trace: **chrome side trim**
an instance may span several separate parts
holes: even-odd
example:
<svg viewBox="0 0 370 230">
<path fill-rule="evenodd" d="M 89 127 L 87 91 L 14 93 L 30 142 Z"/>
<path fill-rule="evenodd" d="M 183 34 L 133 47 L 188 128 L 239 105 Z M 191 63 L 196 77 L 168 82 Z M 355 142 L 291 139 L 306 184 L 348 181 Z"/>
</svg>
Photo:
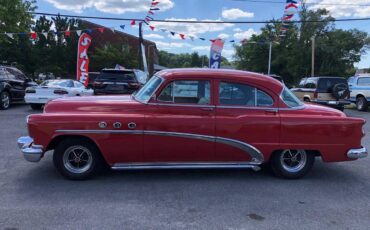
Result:
<svg viewBox="0 0 370 230">
<path fill-rule="evenodd" d="M 207 108 L 215 108 L 216 106 L 211 105 L 207 105 L 191 104 L 175 104 L 159 103 L 148 103 L 148 105 L 164 106 L 179 107 L 190 107 L 194 108 L 192 107 Z"/>
<path fill-rule="evenodd" d="M 258 149 L 251 145 L 247 143 L 237 140 L 228 138 L 213 136 L 186 133 L 172 132 L 155 131 L 139 130 L 58 130 L 55 132 L 62 133 L 85 134 L 139 134 L 150 135 L 165 136 L 187 138 L 219 143 L 231 146 L 239 149 L 251 156 L 251 160 L 250 164 L 258 165 L 264 162 L 264 157 L 262 153 Z"/>
<path fill-rule="evenodd" d="M 252 164 L 239 162 L 197 162 L 191 163 L 193 162 L 185 163 L 178 162 L 170 163 L 162 163 L 120 163 L 114 164 L 111 168 L 114 170 L 136 170 L 159 169 L 229 169 L 233 168 L 244 169 L 252 169 L 256 171 L 260 170 L 260 167 Z"/>
</svg>

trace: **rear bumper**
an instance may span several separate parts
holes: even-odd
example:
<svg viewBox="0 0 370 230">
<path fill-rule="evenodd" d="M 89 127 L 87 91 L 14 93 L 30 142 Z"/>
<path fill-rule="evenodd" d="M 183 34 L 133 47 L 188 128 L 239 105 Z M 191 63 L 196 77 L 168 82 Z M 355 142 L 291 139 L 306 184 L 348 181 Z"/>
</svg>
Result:
<svg viewBox="0 0 370 230">
<path fill-rule="evenodd" d="M 43 150 L 43 146 L 39 145 L 35 145 L 33 144 L 33 140 L 32 138 L 28 136 L 23 136 L 25 137 L 20 137 L 17 142 L 18 146 L 21 150 L 25 159 L 30 162 L 38 162 L 40 161 L 42 157 L 44 152 Z"/>
<path fill-rule="evenodd" d="M 347 157 L 351 159 L 355 159 L 364 158 L 368 156 L 368 153 L 366 148 L 364 147 L 357 149 L 350 149 L 347 153 Z"/>
<path fill-rule="evenodd" d="M 50 101 L 58 98 L 60 98 L 63 96 L 45 96 L 45 97 L 33 95 L 26 95 L 25 98 L 25 102 L 28 104 L 45 104 Z"/>
<path fill-rule="evenodd" d="M 347 100 L 332 101 L 318 100 L 312 100 L 313 103 L 315 103 L 328 106 L 333 107 L 342 107 L 346 105 L 350 105 L 351 103 L 351 101 Z"/>
</svg>

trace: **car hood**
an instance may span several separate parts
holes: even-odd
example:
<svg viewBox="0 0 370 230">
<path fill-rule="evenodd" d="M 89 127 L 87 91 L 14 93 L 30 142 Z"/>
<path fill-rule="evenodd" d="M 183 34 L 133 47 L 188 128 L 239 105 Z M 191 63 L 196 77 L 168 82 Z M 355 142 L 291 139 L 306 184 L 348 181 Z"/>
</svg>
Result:
<svg viewBox="0 0 370 230">
<path fill-rule="evenodd" d="M 121 113 L 125 111 L 141 108 L 143 105 L 132 98 L 131 95 L 126 95 L 124 96 L 97 96 L 75 97 L 69 97 L 57 99 L 51 101 L 45 106 L 44 111 L 46 113 L 115 113 L 113 112 Z"/>
</svg>

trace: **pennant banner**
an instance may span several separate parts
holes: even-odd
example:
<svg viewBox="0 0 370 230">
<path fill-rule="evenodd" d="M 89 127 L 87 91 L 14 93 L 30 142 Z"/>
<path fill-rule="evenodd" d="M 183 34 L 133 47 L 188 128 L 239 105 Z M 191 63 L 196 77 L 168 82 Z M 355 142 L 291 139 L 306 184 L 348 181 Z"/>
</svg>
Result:
<svg viewBox="0 0 370 230">
<path fill-rule="evenodd" d="M 213 69 L 219 69 L 221 65 L 221 53 L 223 49 L 224 43 L 224 41 L 220 39 L 216 39 L 212 44 L 210 52 L 210 60 L 209 67 Z"/>
<path fill-rule="evenodd" d="M 83 33 L 80 37 L 78 43 L 78 47 L 77 66 L 77 80 L 82 83 L 87 87 L 89 79 L 88 75 L 89 59 L 87 53 L 92 40 L 92 38 L 89 34 L 85 33 Z"/>
</svg>

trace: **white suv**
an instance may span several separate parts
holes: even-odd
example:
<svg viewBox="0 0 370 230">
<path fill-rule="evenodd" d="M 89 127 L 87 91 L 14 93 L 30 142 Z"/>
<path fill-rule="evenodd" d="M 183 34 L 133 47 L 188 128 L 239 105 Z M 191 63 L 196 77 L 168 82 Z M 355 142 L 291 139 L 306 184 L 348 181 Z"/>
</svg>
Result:
<svg viewBox="0 0 370 230">
<path fill-rule="evenodd" d="M 369 105 L 370 99 L 370 74 L 367 75 L 361 75 L 350 77 L 348 81 L 349 88 L 351 92 L 350 94 L 350 98 L 351 102 L 355 103 L 358 111 L 367 111 L 370 104 Z"/>
</svg>

